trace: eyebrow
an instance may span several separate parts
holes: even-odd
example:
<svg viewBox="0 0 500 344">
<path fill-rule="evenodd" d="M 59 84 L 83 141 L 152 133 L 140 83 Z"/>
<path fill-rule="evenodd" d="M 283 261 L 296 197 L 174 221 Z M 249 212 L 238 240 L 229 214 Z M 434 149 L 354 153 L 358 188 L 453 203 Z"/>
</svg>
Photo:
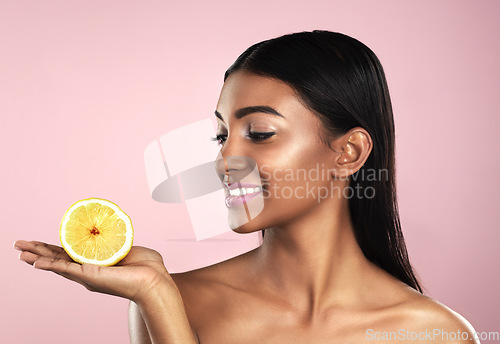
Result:
<svg viewBox="0 0 500 344">
<path fill-rule="evenodd" d="M 273 115 L 284 118 L 284 116 L 277 111 L 271 107 L 267 106 L 248 106 L 250 107 L 245 107 L 237 110 L 235 113 L 235 118 L 237 119 L 241 119 L 241 118 L 250 114 L 259 112 Z M 216 109 L 215 112 L 215 116 L 223 121 L 222 116 Z"/>
</svg>

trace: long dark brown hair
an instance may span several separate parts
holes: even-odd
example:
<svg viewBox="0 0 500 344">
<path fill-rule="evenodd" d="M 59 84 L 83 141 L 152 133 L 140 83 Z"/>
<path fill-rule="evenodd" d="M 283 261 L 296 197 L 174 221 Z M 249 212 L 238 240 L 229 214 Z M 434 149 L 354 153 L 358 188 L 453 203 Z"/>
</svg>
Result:
<svg viewBox="0 0 500 344">
<path fill-rule="evenodd" d="M 401 228 L 397 203 L 395 177 L 395 130 L 391 102 L 384 72 L 379 60 L 367 46 L 355 39 L 343 34 L 326 31 L 317 30 L 310 32 L 301 32 L 286 35 L 254 44 L 239 56 L 232 66 L 225 73 L 224 82 L 232 72 L 243 70 L 259 75 L 274 78 L 285 82 L 297 92 L 304 102 L 321 120 L 327 133 L 333 137 L 342 134 L 355 127 L 361 127 L 368 131 L 373 141 L 373 149 L 363 167 L 350 177 L 349 186 L 354 190 L 372 190 L 369 197 L 359 197 L 355 195 L 349 198 L 349 208 L 357 241 L 365 256 L 374 263 L 408 285 L 421 292 L 422 290 L 410 264 Z M 378 178 L 366 178 L 367 174 L 372 176 L 375 170 L 381 172 Z M 266 230 L 262 230 L 263 237 Z"/>
</svg>

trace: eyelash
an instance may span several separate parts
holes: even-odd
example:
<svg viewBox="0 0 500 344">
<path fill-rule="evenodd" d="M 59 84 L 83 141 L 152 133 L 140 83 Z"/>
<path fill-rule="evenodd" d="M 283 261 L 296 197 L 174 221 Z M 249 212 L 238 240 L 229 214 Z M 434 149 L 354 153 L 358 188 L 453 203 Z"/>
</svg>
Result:
<svg viewBox="0 0 500 344">
<path fill-rule="evenodd" d="M 251 132 L 246 136 L 249 138 L 253 141 L 255 142 L 262 141 L 268 139 L 274 135 L 275 135 L 275 132 Z M 213 141 L 218 141 L 218 145 L 223 145 L 226 140 L 227 140 L 227 135 L 219 134 L 214 137 L 210 139 Z"/>
<path fill-rule="evenodd" d="M 214 137 L 210 138 L 213 141 L 217 141 L 219 145 L 223 145 L 223 144 L 226 140 L 227 139 L 227 135 L 226 135 L 219 134 Z"/>
</svg>

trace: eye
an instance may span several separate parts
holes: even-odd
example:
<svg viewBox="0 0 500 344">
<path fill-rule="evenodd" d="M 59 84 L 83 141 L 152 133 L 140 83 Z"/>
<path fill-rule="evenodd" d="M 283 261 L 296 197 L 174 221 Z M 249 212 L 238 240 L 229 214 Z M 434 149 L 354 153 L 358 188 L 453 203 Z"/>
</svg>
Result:
<svg viewBox="0 0 500 344">
<path fill-rule="evenodd" d="M 227 135 L 223 134 L 217 134 L 216 136 L 211 138 L 212 141 L 217 141 L 219 145 L 223 145 L 227 139 Z"/>
<path fill-rule="evenodd" d="M 267 139 L 275 135 L 275 132 L 251 132 L 253 131 L 249 132 L 248 137 L 253 141 L 262 141 Z"/>
</svg>

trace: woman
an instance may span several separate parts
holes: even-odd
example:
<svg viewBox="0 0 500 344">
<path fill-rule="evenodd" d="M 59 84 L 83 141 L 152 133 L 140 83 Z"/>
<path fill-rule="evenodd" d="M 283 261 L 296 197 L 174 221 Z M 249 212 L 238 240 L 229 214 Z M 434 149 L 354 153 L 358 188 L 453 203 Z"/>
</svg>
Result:
<svg viewBox="0 0 500 344">
<path fill-rule="evenodd" d="M 226 72 L 216 111 L 221 159 L 216 165 L 226 191 L 230 225 L 238 234 L 262 231 L 263 241 L 260 247 L 223 262 L 185 273 L 168 274 L 157 251 L 135 246 L 118 266 L 106 268 L 73 263 L 61 248 L 43 243 L 19 241 L 14 246 L 22 251 L 20 258 L 36 268 L 53 271 L 90 289 L 131 299 L 129 315 L 131 343 L 313 343 L 408 342 L 473 343 L 473 329 L 461 316 L 423 294 L 408 259 L 399 221 L 395 185 L 394 125 L 389 95 L 382 67 L 373 52 L 359 41 L 341 34 L 325 31 L 313 31 L 287 35 L 256 44 L 246 50 Z M 248 187 L 237 174 L 244 168 L 237 157 L 256 162 L 260 180 Z M 248 209 L 261 202 L 265 204 L 257 216 L 249 216 Z M 240 202 L 232 202 L 244 193 L 253 194 Z"/>
</svg>

